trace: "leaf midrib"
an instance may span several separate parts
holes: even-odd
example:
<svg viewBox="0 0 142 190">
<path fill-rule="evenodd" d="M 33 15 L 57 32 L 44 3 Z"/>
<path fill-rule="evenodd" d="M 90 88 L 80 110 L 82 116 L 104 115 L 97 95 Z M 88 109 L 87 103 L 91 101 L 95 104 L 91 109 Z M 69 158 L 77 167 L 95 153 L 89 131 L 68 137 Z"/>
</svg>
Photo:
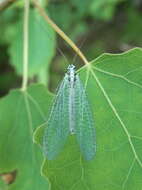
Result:
<svg viewBox="0 0 142 190">
<path fill-rule="evenodd" d="M 123 129 L 128 139 L 128 141 L 130 145 L 132 152 L 133 153 L 136 160 L 141 168 L 142 168 L 142 163 L 138 155 L 137 154 L 137 153 L 131 139 L 132 138 L 127 129 L 127 128 L 119 115 L 117 111 L 110 98 L 107 94 L 100 81 L 94 72 L 91 66 L 90 66 L 89 70 L 93 77 L 97 83 L 104 96 L 113 112 L 115 116 L 121 125 L 121 126 Z M 112 73 L 110 73 L 106 71 L 104 71 L 95 67 L 96 71 L 98 69 L 99 71 L 104 73 L 106 74 L 113 75 L 113 76 L 121 78 L 132 84 L 137 86 L 141 88 L 142 88 L 142 86 L 138 84 L 128 80 L 128 79 L 123 76 L 114 74 Z"/>
</svg>

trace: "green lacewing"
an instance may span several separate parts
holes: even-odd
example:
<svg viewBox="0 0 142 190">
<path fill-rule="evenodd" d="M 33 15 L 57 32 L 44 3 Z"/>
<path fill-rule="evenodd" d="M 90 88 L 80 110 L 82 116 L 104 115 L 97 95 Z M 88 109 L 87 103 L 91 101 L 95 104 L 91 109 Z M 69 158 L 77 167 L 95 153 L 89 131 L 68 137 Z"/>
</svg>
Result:
<svg viewBox="0 0 142 190">
<path fill-rule="evenodd" d="M 75 66 L 71 64 L 68 67 L 67 72 L 64 77 L 64 78 L 59 87 L 52 106 L 47 124 L 47 126 L 44 131 L 43 140 L 43 151 L 48 160 L 52 160 L 56 158 L 56 156 L 60 153 L 64 146 L 66 142 L 68 135 L 76 135 L 77 140 L 80 147 L 81 152 L 86 160 L 90 160 L 94 158 L 96 151 L 96 141 L 93 115 L 89 105 L 84 87 L 78 75 L 75 71 Z"/>
</svg>

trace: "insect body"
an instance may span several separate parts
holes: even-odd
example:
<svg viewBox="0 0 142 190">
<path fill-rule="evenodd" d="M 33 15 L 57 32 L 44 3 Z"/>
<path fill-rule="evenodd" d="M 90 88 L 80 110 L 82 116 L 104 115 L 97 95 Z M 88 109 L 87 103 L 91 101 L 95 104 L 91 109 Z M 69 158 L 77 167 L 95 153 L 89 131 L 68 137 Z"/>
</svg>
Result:
<svg viewBox="0 0 142 190">
<path fill-rule="evenodd" d="M 43 149 L 44 153 L 47 157 L 47 159 L 51 160 L 55 158 L 60 152 L 64 145 L 69 134 L 75 134 L 78 142 L 80 146 L 81 151 L 85 158 L 85 159 L 89 160 L 93 159 L 96 151 L 95 132 L 93 115 L 91 111 L 83 85 L 80 80 L 78 74 L 76 74 L 74 65 L 69 65 L 68 70 L 59 88 L 52 107 L 48 121 L 47 126 L 45 129 L 43 139 Z"/>
</svg>

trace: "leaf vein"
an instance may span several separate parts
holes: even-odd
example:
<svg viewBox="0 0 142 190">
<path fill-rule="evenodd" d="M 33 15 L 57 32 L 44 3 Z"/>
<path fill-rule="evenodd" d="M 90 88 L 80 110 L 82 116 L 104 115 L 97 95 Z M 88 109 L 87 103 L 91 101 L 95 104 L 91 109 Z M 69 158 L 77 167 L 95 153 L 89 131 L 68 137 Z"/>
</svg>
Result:
<svg viewBox="0 0 142 190">
<path fill-rule="evenodd" d="M 129 177 L 131 173 L 135 162 L 135 158 L 134 158 L 130 167 L 127 174 L 125 179 L 122 185 L 122 189 L 124 189 Z"/>
<path fill-rule="evenodd" d="M 135 148 L 132 142 L 131 137 L 125 125 L 121 119 L 115 107 L 111 101 L 110 97 L 108 96 L 106 92 L 101 83 L 91 68 L 91 72 L 98 85 L 107 101 L 109 105 L 114 113 L 114 114 L 118 120 L 122 127 L 128 139 L 130 146 L 135 158 L 142 169 L 142 163 L 137 154 L 135 150 Z"/>
<path fill-rule="evenodd" d="M 94 69 L 102 73 L 113 76 L 119 78 L 120 78 L 128 82 L 129 83 L 134 85 L 140 88 L 142 88 L 142 85 L 136 83 L 132 81 L 121 75 L 116 74 L 106 71 L 103 70 L 96 67 L 93 67 Z"/>
</svg>

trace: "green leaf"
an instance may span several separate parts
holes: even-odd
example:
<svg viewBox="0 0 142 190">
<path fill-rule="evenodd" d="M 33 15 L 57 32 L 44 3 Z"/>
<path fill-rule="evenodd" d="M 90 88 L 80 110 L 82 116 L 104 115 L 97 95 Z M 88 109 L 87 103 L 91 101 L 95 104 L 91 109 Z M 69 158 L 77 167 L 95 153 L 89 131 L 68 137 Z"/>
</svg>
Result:
<svg viewBox="0 0 142 190">
<path fill-rule="evenodd" d="M 10 94 L 0 100 L 0 156 L 0 173 L 8 173 L 16 170 L 17 173 L 15 181 L 12 184 L 8 185 L 6 189 L 15 190 L 20 190 L 18 189 L 27 190 L 40 190 L 49 189 L 49 183 L 41 176 L 40 172 L 40 168 L 42 163 L 43 157 L 41 152 L 37 145 L 33 143 L 33 133 L 36 127 L 41 124 L 46 120 L 47 111 L 49 107 L 50 101 L 49 96 L 45 87 L 41 85 L 34 85 L 29 87 L 27 91 L 23 92 L 19 90 L 14 90 L 10 92 Z M 0 182 L 0 189 L 3 187 Z"/>
<path fill-rule="evenodd" d="M 120 39 L 129 45 L 127 46 L 132 45 L 136 45 L 136 44 L 141 46 L 142 42 L 141 36 L 142 32 L 141 19 L 141 13 L 136 10 L 137 9 L 132 8 L 128 8 L 127 13 L 127 21 L 122 32 L 122 39 Z"/>
<path fill-rule="evenodd" d="M 78 14 L 80 17 L 85 15 L 86 14 L 87 14 L 90 4 L 94 1 L 92 0 L 85 1 L 79 0 L 71 0 L 71 3 L 73 7 L 77 9 Z"/>
<path fill-rule="evenodd" d="M 96 157 L 91 161 L 87 161 L 82 158 L 76 139 L 75 135 L 69 137 L 64 149 L 56 159 L 51 161 L 46 160 L 43 165 L 42 172 L 50 181 L 52 189 L 56 190 L 59 189 L 79 189 L 84 190 L 88 189 L 97 190 L 136 190 L 141 189 L 142 185 L 142 126 L 142 110 L 142 49 L 136 48 L 125 53 L 113 55 L 114 54 L 104 54 L 91 62 L 90 67 L 85 66 L 81 69 L 79 71 L 80 76 L 86 86 L 88 97 L 94 113 L 96 133 L 97 149 Z M 42 144 L 43 127 L 39 127 L 35 134 L 35 140 L 38 144 Z"/>
<path fill-rule="evenodd" d="M 43 69 L 47 70 L 48 67 L 50 62 L 54 55 L 55 45 L 55 34 L 51 27 L 47 24 L 45 20 L 40 16 L 36 10 L 32 10 L 30 11 L 29 20 L 29 76 L 32 76 L 39 73 Z M 21 17 L 21 21 L 16 24 L 15 27 L 15 37 L 11 42 L 11 46 L 9 50 L 11 60 L 11 64 L 15 67 L 17 73 L 21 75 L 23 70 L 23 22 Z"/>
<path fill-rule="evenodd" d="M 90 8 L 90 12 L 91 14 L 94 18 L 98 18 L 104 20 L 108 20 L 112 19 L 113 16 L 115 11 L 116 7 L 117 4 L 121 2 L 119 1 L 124 1 L 122 0 L 106 0 L 108 1 L 104 0 L 94 0 L 91 4 Z"/>
<path fill-rule="evenodd" d="M 77 18 L 75 16 L 72 12 L 72 10 L 70 6 L 64 2 L 63 2 L 61 3 L 60 3 L 55 6 L 56 5 L 50 6 L 48 7 L 49 11 L 50 14 L 55 23 L 64 31 L 68 31 L 66 30 L 70 31 L 70 26 L 72 22 Z M 60 16 L 59 18 L 59 14 L 60 12 Z"/>
</svg>

